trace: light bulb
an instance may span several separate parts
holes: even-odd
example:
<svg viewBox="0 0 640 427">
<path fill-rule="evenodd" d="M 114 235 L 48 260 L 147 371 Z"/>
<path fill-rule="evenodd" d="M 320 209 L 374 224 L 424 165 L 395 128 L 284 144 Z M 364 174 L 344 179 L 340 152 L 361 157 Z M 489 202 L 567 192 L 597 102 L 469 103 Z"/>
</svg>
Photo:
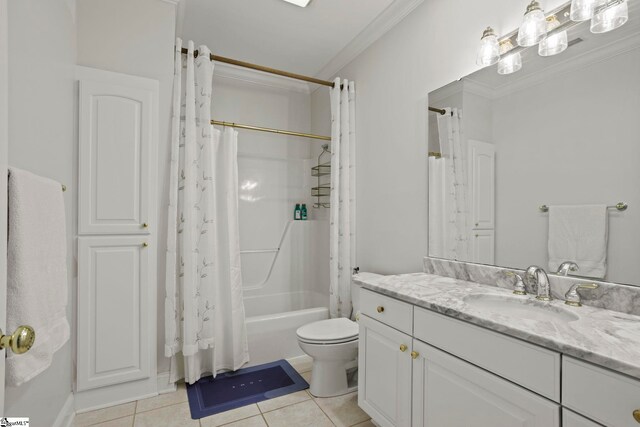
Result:
<svg viewBox="0 0 640 427">
<path fill-rule="evenodd" d="M 550 56 L 558 54 L 562 52 L 567 49 L 568 45 L 568 41 L 567 30 L 553 34 L 540 42 L 538 52 L 540 56 Z"/>
<path fill-rule="evenodd" d="M 503 57 L 498 63 L 498 74 L 505 75 L 517 72 L 522 68 L 522 61 L 520 52 L 516 52 Z"/>
<path fill-rule="evenodd" d="M 628 6 L 626 0 L 609 0 L 595 9 L 590 28 L 592 33 L 604 33 L 618 28 L 626 23 L 628 19 Z"/>
<path fill-rule="evenodd" d="M 486 67 L 495 64 L 499 59 L 499 45 L 497 37 L 495 33 L 491 27 L 487 27 L 482 36 L 480 46 L 477 57 L 476 63 L 481 66 Z"/>
<path fill-rule="evenodd" d="M 570 12 L 570 19 L 575 22 L 585 21 L 593 17 L 594 11 L 596 6 L 602 3 L 602 0 L 572 0 Z"/>
<path fill-rule="evenodd" d="M 547 33 L 547 23 L 544 14 L 536 0 L 533 0 L 528 6 L 522 23 L 519 29 L 518 34 L 517 41 L 520 46 L 527 47 L 535 45 L 545 38 Z"/>
</svg>

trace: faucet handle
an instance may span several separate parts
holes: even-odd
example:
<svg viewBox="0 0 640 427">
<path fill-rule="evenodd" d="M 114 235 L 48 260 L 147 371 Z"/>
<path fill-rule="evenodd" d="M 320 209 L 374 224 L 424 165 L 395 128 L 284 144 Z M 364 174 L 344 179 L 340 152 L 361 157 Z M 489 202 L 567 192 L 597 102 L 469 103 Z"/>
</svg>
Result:
<svg viewBox="0 0 640 427">
<path fill-rule="evenodd" d="M 517 295 L 527 295 L 526 291 L 522 276 L 521 275 L 511 271 L 506 271 L 505 274 L 509 277 L 515 277 L 515 281 L 513 293 Z"/>
<path fill-rule="evenodd" d="M 580 289 L 595 289 L 600 286 L 594 283 L 586 283 L 588 284 L 580 283 L 576 284 L 572 285 L 570 289 L 566 292 L 565 297 L 565 304 L 576 307 L 580 307 L 582 306 L 580 293 L 579 295 L 578 291 Z"/>
</svg>

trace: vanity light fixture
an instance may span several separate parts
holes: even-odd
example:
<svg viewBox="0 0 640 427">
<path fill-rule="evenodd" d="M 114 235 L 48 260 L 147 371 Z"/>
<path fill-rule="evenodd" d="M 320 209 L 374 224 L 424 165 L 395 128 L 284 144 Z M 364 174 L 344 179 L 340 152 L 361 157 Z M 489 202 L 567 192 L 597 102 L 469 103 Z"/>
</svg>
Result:
<svg viewBox="0 0 640 427">
<path fill-rule="evenodd" d="M 563 31 L 557 32 L 550 35 L 545 39 L 541 41 L 538 47 L 538 52 L 540 56 L 550 56 L 558 54 L 562 52 L 568 48 L 568 37 L 566 29 Z M 549 34 L 552 31 L 561 25 L 555 14 L 546 18 L 547 22 L 547 30 Z"/>
<path fill-rule="evenodd" d="M 498 63 L 498 73 L 502 75 L 512 74 L 518 71 L 522 68 L 522 62 L 521 53 L 519 52 L 511 53 L 502 58 Z"/>
<path fill-rule="evenodd" d="M 292 4 L 302 7 L 306 7 L 310 2 L 312 0 L 283 0 L 285 1 Z"/>
<path fill-rule="evenodd" d="M 538 1 L 532 0 L 530 4 L 528 5 L 525 13 L 523 22 L 520 27 L 518 32 L 517 41 L 520 46 L 527 47 L 536 45 L 546 37 L 547 33 L 547 21 Z"/>
<path fill-rule="evenodd" d="M 570 19 L 575 22 L 580 22 L 588 20 L 592 18 L 594 13 L 595 7 L 603 2 L 601 0 L 572 0 L 570 14 Z"/>
<path fill-rule="evenodd" d="M 591 21 L 591 25 L 590 29 L 592 33 L 603 33 L 611 31 L 625 24 L 628 20 L 628 7 L 627 0 L 608 0 L 595 8 L 593 17 Z"/>
<path fill-rule="evenodd" d="M 498 62 L 500 58 L 499 45 L 496 33 L 494 31 L 491 27 L 486 27 L 481 38 L 480 48 L 476 60 L 476 64 L 484 67 L 492 65 Z"/>
</svg>

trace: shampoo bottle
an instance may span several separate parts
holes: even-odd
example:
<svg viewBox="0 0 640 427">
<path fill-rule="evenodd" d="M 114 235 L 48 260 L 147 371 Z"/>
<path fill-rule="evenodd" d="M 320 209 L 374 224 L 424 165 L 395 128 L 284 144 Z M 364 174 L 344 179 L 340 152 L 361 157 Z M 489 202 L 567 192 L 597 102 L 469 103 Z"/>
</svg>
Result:
<svg viewBox="0 0 640 427">
<path fill-rule="evenodd" d="M 294 220 L 300 220 L 301 218 L 302 213 L 300 203 L 296 204 L 294 212 Z"/>
<path fill-rule="evenodd" d="M 307 209 L 306 204 L 302 204 L 301 207 L 301 219 L 303 220 L 307 220 Z"/>
</svg>

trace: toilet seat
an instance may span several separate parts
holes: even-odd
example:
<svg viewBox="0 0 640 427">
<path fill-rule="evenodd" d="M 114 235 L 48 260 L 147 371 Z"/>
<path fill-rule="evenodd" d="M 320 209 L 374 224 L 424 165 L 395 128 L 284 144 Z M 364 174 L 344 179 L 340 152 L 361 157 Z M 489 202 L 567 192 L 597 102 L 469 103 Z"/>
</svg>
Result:
<svg viewBox="0 0 640 427">
<path fill-rule="evenodd" d="M 325 345 L 332 344 L 338 344 L 357 340 L 359 331 L 358 324 L 346 318 L 335 318 L 314 322 L 301 327 L 296 331 L 299 341 L 311 344 Z"/>
</svg>

